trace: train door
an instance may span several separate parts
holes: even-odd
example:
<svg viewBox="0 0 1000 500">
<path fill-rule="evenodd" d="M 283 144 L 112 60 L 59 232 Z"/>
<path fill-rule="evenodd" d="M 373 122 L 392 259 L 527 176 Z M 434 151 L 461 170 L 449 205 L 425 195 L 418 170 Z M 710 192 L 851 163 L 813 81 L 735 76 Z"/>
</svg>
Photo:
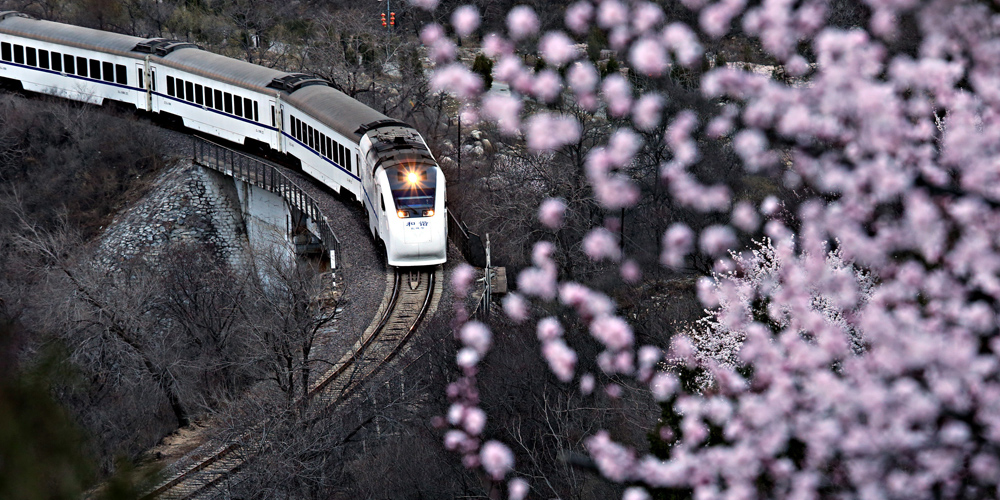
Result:
<svg viewBox="0 0 1000 500">
<path fill-rule="evenodd" d="M 269 144 L 271 148 L 280 152 L 284 152 L 282 132 L 284 128 L 282 123 L 283 107 L 278 99 L 268 99 L 269 118 L 271 129 Z"/>
<path fill-rule="evenodd" d="M 136 85 L 140 90 L 135 93 L 135 104 L 138 109 L 148 111 L 152 111 L 152 101 L 150 93 L 149 84 L 148 65 L 146 61 L 136 63 L 134 73 L 136 77 Z"/>
</svg>

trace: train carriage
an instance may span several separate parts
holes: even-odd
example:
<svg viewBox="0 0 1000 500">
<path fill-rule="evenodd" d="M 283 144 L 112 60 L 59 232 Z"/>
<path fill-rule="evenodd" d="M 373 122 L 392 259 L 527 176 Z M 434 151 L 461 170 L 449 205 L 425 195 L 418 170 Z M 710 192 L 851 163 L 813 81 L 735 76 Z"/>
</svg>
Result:
<svg viewBox="0 0 1000 500">
<path fill-rule="evenodd" d="M 384 243 L 388 265 L 397 266 L 437 265 L 445 261 L 447 223 L 444 176 L 422 137 L 412 127 L 389 118 L 329 86 L 327 81 L 308 75 L 282 72 L 211 53 L 187 42 L 155 38 L 148 39 L 35 19 L 16 12 L 1 12 L 0 17 L 0 78 L 32 91 L 100 105 L 112 101 L 147 112 L 176 117 L 188 128 L 241 144 L 263 146 L 298 158 L 304 171 L 332 189 L 352 195 L 365 206 L 372 235 Z"/>
</svg>

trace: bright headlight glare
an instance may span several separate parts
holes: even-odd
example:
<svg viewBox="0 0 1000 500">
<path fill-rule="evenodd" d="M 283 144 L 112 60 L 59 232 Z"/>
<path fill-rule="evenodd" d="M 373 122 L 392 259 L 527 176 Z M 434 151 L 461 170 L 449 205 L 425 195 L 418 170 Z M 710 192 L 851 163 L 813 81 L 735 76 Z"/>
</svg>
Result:
<svg viewBox="0 0 1000 500">
<path fill-rule="evenodd" d="M 409 213 L 407 211 L 403 210 L 398 210 L 397 213 L 398 217 L 401 218 L 405 218 L 409 217 Z"/>
</svg>

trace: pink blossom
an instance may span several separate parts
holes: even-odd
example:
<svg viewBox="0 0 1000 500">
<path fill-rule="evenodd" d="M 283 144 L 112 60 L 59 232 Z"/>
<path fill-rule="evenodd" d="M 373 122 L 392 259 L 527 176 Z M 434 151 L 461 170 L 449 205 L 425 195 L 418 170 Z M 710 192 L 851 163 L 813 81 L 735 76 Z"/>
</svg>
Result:
<svg viewBox="0 0 1000 500">
<path fill-rule="evenodd" d="M 633 333 L 631 328 L 625 321 L 618 317 L 605 315 L 597 318 L 590 323 L 590 331 L 593 337 L 600 341 L 611 350 L 617 351 L 631 347 L 633 340 Z"/>
<path fill-rule="evenodd" d="M 760 210 L 762 214 L 769 216 L 773 215 L 777 212 L 780 207 L 780 204 L 777 198 L 773 196 L 768 196 L 762 201 Z"/>
<path fill-rule="evenodd" d="M 444 436 L 444 444 L 446 449 L 453 451 L 458 449 L 468 438 L 466 434 L 459 430 L 453 429 L 446 432 Z"/>
<path fill-rule="evenodd" d="M 565 202 L 560 198 L 547 198 L 541 205 L 539 209 L 539 219 L 542 224 L 550 229 L 557 230 L 561 228 L 563 224 L 563 218 L 566 208 Z"/>
<path fill-rule="evenodd" d="M 477 436 L 481 434 L 485 426 L 487 419 L 486 413 L 481 409 L 477 407 L 472 407 L 465 410 L 463 417 L 463 429 L 471 436 Z"/>
<path fill-rule="evenodd" d="M 573 350 L 569 348 L 563 340 L 559 338 L 545 342 L 542 346 L 542 353 L 548 363 L 551 370 L 559 380 L 565 383 L 572 380 L 577 359 L 577 355 Z"/>
<path fill-rule="evenodd" d="M 626 166 L 640 149 L 642 145 L 642 140 L 639 135 L 629 129 L 623 128 L 615 131 L 608 140 L 607 150 L 607 159 L 614 165 L 620 167 Z"/>
<path fill-rule="evenodd" d="M 520 118 L 519 116 L 522 105 L 522 101 L 508 95 L 501 95 L 490 93 L 483 99 L 481 108 L 483 117 L 495 121 L 500 128 L 505 134 L 512 135 L 516 134 L 520 126 Z"/>
<path fill-rule="evenodd" d="M 469 5 L 464 5 L 456 8 L 451 17 L 451 21 L 456 33 L 462 37 L 468 36 L 479 27 L 480 21 L 479 11 L 475 6 Z"/>
<path fill-rule="evenodd" d="M 663 31 L 662 36 L 662 40 L 665 46 L 674 52 L 677 60 L 682 65 L 686 67 L 691 67 L 701 60 L 703 53 L 703 48 L 699 41 L 697 36 L 686 24 L 674 22 L 667 26 Z"/>
<path fill-rule="evenodd" d="M 620 273 L 624 281 L 630 284 L 638 284 L 642 277 L 642 272 L 640 266 L 636 261 L 630 259 L 623 262 L 620 268 Z"/>
<path fill-rule="evenodd" d="M 511 9 L 507 16 L 507 21 L 508 31 L 513 40 L 519 40 L 533 35 L 539 31 L 539 21 L 537 16 L 531 7 L 524 5 L 520 5 Z"/>
<path fill-rule="evenodd" d="M 728 33 L 731 20 L 742 12 L 745 4 L 745 0 L 723 0 L 702 10 L 699 20 L 701 26 L 704 31 L 714 38 L 718 38 Z"/>
<path fill-rule="evenodd" d="M 584 239 L 583 244 L 583 248 L 584 252 L 591 260 L 596 261 L 607 259 L 616 260 L 620 259 L 621 253 L 617 239 L 611 232 L 603 228 L 597 228 L 590 231 Z"/>
<path fill-rule="evenodd" d="M 632 103 L 632 91 L 629 84 L 621 75 L 613 74 L 605 78 L 602 88 L 603 93 L 608 105 L 608 110 L 613 116 L 620 117 L 625 115 L 630 110 Z"/>
<path fill-rule="evenodd" d="M 579 94 L 586 94 L 594 91 L 600 79 L 599 75 L 596 69 L 589 61 L 578 61 L 570 66 L 568 72 L 567 80 L 575 93 Z"/>
<path fill-rule="evenodd" d="M 422 43 L 427 46 L 430 46 L 436 43 L 440 40 L 445 37 L 445 33 L 444 29 L 441 25 L 434 23 L 425 25 L 420 34 L 420 38 Z"/>
<path fill-rule="evenodd" d="M 588 395 L 592 393 L 595 387 L 595 380 L 594 376 L 588 373 L 581 376 L 580 379 L 580 391 L 582 395 Z"/>
<path fill-rule="evenodd" d="M 605 393 L 609 398 L 614 399 L 619 399 L 622 395 L 622 389 L 620 385 L 614 383 L 605 385 Z"/>
<path fill-rule="evenodd" d="M 735 226 L 746 232 L 751 232 L 756 230 L 759 226 L 760 221 L 755 209 L 750 202 L 742 201 L 737 203 L 733 211 L 732 219 Z"/>
<path fill-rule="evenodd" d="M 558 97 L 562 89 L 562 82 L 560 77 L 555 71 L 549 70 L 544 70 L 537 75 L 532 86 L 532 93 L 539 99 L 544 102 L 554 102 Z"/>
<path fill-rule="evenodd" d="M 628 19 L 628 10 L 626 6 L 617 0 L 602 0 L 598 7 L 597 22 L 599 26 L 605 29 L 610 29 L 625 24 Z"/>
<path fill-rule="evenodd" d="M 565 15 L 565 25 L 578 34 L 585 34 L 589 28 L 589 24 L 593 14 L 593 5 L 588 1 L 579 1 L 567 7 Z"/>
<path fill-rule="evenodd" d="M 479 460 L 486 472 L 496 481 L 500 481 L 514 466 L 514 458 L 513 454 L 508 447 L 497 441 L 492 440 L 484 443 L 479 456 Z"/>
<path fill-rule="evenodd" d="M 632 16 L 632 23 L 634 30 L 638 33 L 643 33 L 651 30 L 663 21 L 664 15 L 662 8 L 654 3 L 650 2 L 642 2 L 636 6 Z"/>
<path fill-rule="evenodd" d="M 460 331 L 460 339 L 466 346 L 471 347 L 482 357 L 489 349 L 491 342 L 491 334 L 489 328 L 485 325 L 476 321 L 472 321 L 465 324 Z"/>
<path fill-rule="evenodd" d="M 529 491 L 529 485 L 523 478 L 514 478 L 508 482 L 509 500 L 523 500 L 527 495 Z"/>
<path fill-rule="evenodd" d="M 552 266 L 546 266 L 542 267 L 534 267 L 523 270 L 519 273 L 517 281 L 519 290 L 525 295 L 534 296 L 548 300 L 554 299 L 557 292 L 557 285 L 555 271 Z"/>
<path fill-rule="evenodd" d="M 482 81 L 479 76 L 469 70 L 460 64 L 452 64 L 436 71 L 432 77 L 430 83 L 432 88 L 436 91 L 444 91 L 453 93 L 462 99 L 469 99 L 478 95 L 482 88 Z"/>
<path fill-rule="evenodd" d="M 454 61 L 457 54 L 457 47 L 450 39 L 442 38 L 431 44 L 429 52 L 429 56 L 436 64 L 442 64 Z"/>
<path fill-rule="evenodd" d="M 456 364 L 460 367 L 466 369 L 471 369 L 477 365 L 481 358 L 480 354 L 473 348 L 466 347 L 459 350 L 456 356 Z"/>
<path fill-rule="evenodd" d="M 468 294 L 470 286 L 474 277 L 474 268 L 468 264 L 462 263 L 456 267 L 452 273 L 451 280 L 452 285 L 458 295 L 463 296 Z"/>
<path fill-rule="evenodd" d="M 660 372 L 654 375 L 650 381 L 649 386 L 655 400 L 661 402 L 669 400 L 675 393 L 679 387 L 679 382 L 673 374 L 665 373 Z"/>
<path fill-rule="evenodd" d="M 539 43 L 539 49 L 543 57 L 548 64 L 557 67 L 566 64 L 579 57 L 579 51 L 572 40 L 564 32 L 554 31 L 550 31 L 544 35 Z"/>
<path fill-rule="evenodd" d="M 685 225 L 681 223 L 675 223 L 670 226 L 663 236 L 662 243 L 661 263 L 668 266 L 676 268 L 680 267 L 683 263 L 684 258 L 689 254 L 693 246 L 694 238 L 694 233 Z"/>
<path fill-rule="evenodd" d="M 585 446 L 601 472 L 607 478 L 617 482 L 623 482 L 629 479 L 631 475 L 631 470 L 635 462 L 634 452 L 611 440 L 607 431 L 602 430 L 585 440 Z"/>
<path fill-rule="evenodd" d="M 659 94 L 651 93 L 646 93 L 635 104 L 632 111 L 634 125 L 639 129 L 645 131 L 650 131 L 656 128 L 659 124 L 661 120 L 661 112 L 663 105 L 663 99 Z"/>
<path fill-rule="evenodd" d="M 550 113 L 539 113 L 534 115 L 528 120 L 525 133 L 528 146 L 532 150 L 540 152 L 555 150 L 565 145 L 573 143 L 579 140 L 581 132 L 580 123 L 574 118 L 569 116 Z"/>
<path fill-rule="evenodd" d="M 513 53 L 513 45 L 501 36 L 495 33 L 488 33 L 483 40 L 483 54 L 494 59 L 509 55 Z"/>
<path fill-rule="evenodd" d="M 656 40 L 652 38 L 643 38 L 632 45 L 629 54 L 629 59 L 635 70 L 640 73 L 649 76 L 660 76 L 667 68 L 670 61 L 663 46 Z"/>
<path fill-rule="evenodd" d="M 650 500 L 651 498 L 649 494 L 645 489 L 638 487 L 630 487 L 625 490 L 623 495 L 622 500 Z"/>
<path fill-rule="evenodd" d="M 548 317 L 539 321 L 537 325 L 537 333 L 538 339 L 544 343 L 550 341 L 557 339 L 563 335 L 563 329 L 558 320 L 554 317 Z"/>
<path fill-rule="evenodd" d="M 412 4 L 416 6 L 425 10 L 432 11 L 438 6 L 440 0 L 409 0 Z"/>
<path fill-rule="evenodd" d="M 520 323 L 528 319 L 529 311 L 529 307 L 528 303 L 520 294 L 514 293 L 508 293 L 502 300 L 502 306 L 506 316 L 516 323 Z"/>
</svg>

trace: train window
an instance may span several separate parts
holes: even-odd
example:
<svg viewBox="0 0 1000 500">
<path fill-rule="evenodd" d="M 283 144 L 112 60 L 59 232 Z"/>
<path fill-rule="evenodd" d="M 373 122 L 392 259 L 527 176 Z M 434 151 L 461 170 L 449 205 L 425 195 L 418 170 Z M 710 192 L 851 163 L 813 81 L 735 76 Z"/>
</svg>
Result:
<svg viewBox="0 0 1000 500">
<path fill-rule="evenodd" d="M 24 46 L 14 44 L 14 62 L 18 64 L 24 64 Z"/>
<path fill-rule="evenodd" d="M 64 61 L 63 59 L 64 67 L 64 72 L 67 74 L 76 74 L 75 67 L 75 57 L 69 54 L 64 54 Z"/>
<path fill-rule="evenodd" d="M 385 207 L 384 198 L 383 198 L 380 196 L 379 196 L 381 208 L 382 212 L 385 212 Z"/>
<path fill-rule="evenodd" d="M 218 90 L 213 90 L 214 98 L 215 109 L 222 111 L 223 109 L 223 95 L 222 91 Z"/>
<path fill-rule="evenodd" d="M 47 50 L 43 50 L 39 49 L 38 56 L 39 60 L 38 61 L 38 66 L 43 69 L 49 69 L 49 53 Z"/>
<path fill-rule="evenodd" d="M 2 42 L 0 45 L 0 58 L 4 61 L 12 61 L 12 45 L 7 42 Z"/>
<path fill-rule="evenodd" d="M 234 104 L 235 104 L 234 108 L 236 116 L 243 116 L 243 99 L 238 96 L 234 96 Z"/>
<path fill-rule="evenodd" d="M 321 149 L 320 143 L 321 137 L 321 133 L 320 135 L 319 131 L 314 129 L 313 136 L 313 148 L 317 151 Z"/>
<path fill-rule="evenodd" d="M 253 101 L 253 112 L 254 116 L 253 117 L 254 121 L 259 122 L 258 105 L 257 101 Z"/>
<path fill-rule="evenodd" d="M 37 53 L 35 48 L 30 47 L 26 47 L 26 56 L 27 64 L 31 66 L 37 66 Z"/>
<path fill-rule="evenodd" d="M 232 113 L 233 109 L 233 98 L 232 94 L 228 93 L 224 93 L 224 97 L 225 99 L 224 103 L 225 105 L 224 109 L 226 113 Z"/>
<path fill-rule="evenodd" d="M 81 57 L 76 57 L 77 75 L 84 77 L 88 76 L 87 66 L 88 68 L 87 58 Z"/>
<path fill-rule="evenodd" d="M 176 90 L 176 96 L 180 99 L 184 99 L 185 94 L 184 89 L 184 81 L 179 78 L 175 80 L 176 84 L 175 86 Z"/>
<path fill-rule="evenodd" d="M 331 156 L 332 152 L 332 144 L 333 144 L 332 140 L 328 137 L 326 139 L 326 148 L 327 154 L 325 155 L 329 158 Z"/>
<path fill-rule="evenodd" d="M 101 79 L 101 62 L 97 60 L 91 59 L 89 61 L 89 70 L 90 78 L 95 79 Z"/>
<path fill-rule="evenodd" d="M 56 52 L 51 52 L 51 70 L 62 72 L 62 59 L 63 55 Z"/>
<path fill-rule="evenodd" d="M 170 96 L 174 96 L 175 92 L 175 82 L 174 77 L 170 76 L 167 76 L 167 94 Z"/>
<path fill-rule="evenodd" d="M 137 68 L 137 75 L 138 87 L 141 88 L 145 88 L 144 76 L 144 72 L 142 68 Z"/>
<path fill-rule="evenodd" d="M 346 167 L 348 171 L 351 171 L 352 167 L 351 163 L 350 150 L 346 151 L 345 157 Z"/>
<path fill-rule="evenodd" d="M 109 62 L 102 62 L 102 72 L 103 80 L 107 82 L 114 83 L 115 81 L 115 77 L 114 64 Z"/>
<path fill-rule="evenodd" d="M 344 159 L 345 155 L 346 157 L 346 152 L 344 146 L 338 143 L 338 164 L 342 166 L 347 162 Z"/>
<path fill-rule="evenodd" d="M 253 111 L 252 113 L 253 106 L 252 101 L 248 98 L 244 98 L 243 101 L 244 101 L 243 105 L 245 112 L 245 116 L 250 119 L 253 119 Z"/>
<path fill-rule="evenodd" d="M 199 84 L 195 84 L 194 97 L 196 104 L 200 105 L 204 104 L 203 93 L 203 86 Z"/>
<path fill-rule="evenodd" d="M 306 125 L 306 141 L 307 145 L 311 148 L 314 148 L 314 144 L 313 137 L 314 129 L 310 126 Z"/>
<path fill-rule="evenodd" d="M 193 83 L 189 81 L 185 81 L 185 99 L 188 101 L 194 102 L 195 97 L 194 92 L 194 87 Z"/>
<path fill-rule="evenodd" d="M 213 101 L 213 89 L 205 87 L 204 92 L 204 98 L 206 107 L 210 108 L 214 108 Z"/>
<path fill-rule="evenodd" d="M 271 125 L 272 127 L 276 127 L 276 117 L 275 108 L 276 107 L 272 106 L 270 107 L 271 111 Z"/>
<path fill-rule="evenodd" d="M 115 72 L 116 78 L 115 76 L 116 83 L 123 85 L 127 85 L 127 70 L 126 66 L 122 65 L 115 65 Z"/>
<path fill-rule="evenodd" d="M 156 92 L 156 75 L 155 70 L 154 70 L 149 73 L 151 74 L 150 83 L 151 89 Z"/>
</svg>

